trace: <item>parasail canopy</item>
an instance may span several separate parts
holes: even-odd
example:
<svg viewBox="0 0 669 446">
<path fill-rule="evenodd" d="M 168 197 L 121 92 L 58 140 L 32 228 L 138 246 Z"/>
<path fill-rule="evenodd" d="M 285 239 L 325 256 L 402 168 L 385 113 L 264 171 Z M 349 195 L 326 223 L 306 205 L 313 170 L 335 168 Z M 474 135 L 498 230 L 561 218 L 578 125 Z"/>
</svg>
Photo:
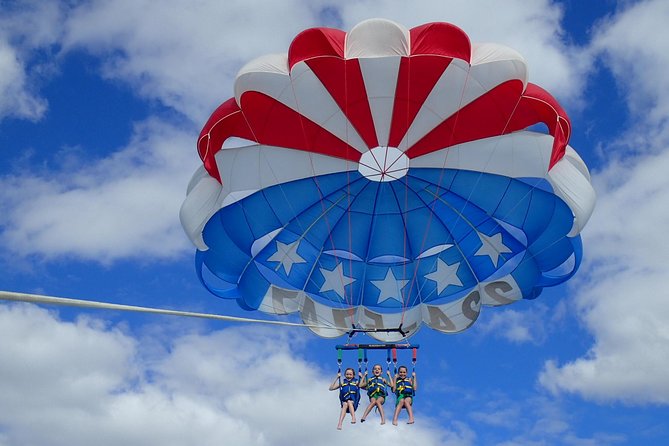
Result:
<svg viewBox="0 0 669 446">
<path fill-rule="evenodd" d="M 567 115 L 550 93 L 527 81 L 527 65 L 516 51 L 497 44 L 472 44 L 462 29 L 447 23 L 431 23 L 409 29 L 388 20 L 374 19 L 357 24 L 350 32 L 327 28 L 307 29 L 295 37 L 286 54 L 263 56 L 246 64 L 235 77 L 234 96 L 221 104 L 204 126 L 197 144 L 203 166 L 194 173 L 180 214 L 183 227 L 197 249 L 196 264 L 200 280 L 214 295 L 235 299 L 242 308 L 277 314 L 298 313 L 304 322 L 333 328 L 310 328 L 323 337 L 341 336 L 351 327 L 381 329 L 401 326 L 412 334 L 423 324 L 442 332 L 457 333 L 474 324 L 483 306 L 497 306 L 537 297 L 544 287 L 560 284 L 576 273 L 582 254 L 580 232 L 591 215 L 596 200 L 586 165 L 568 144 L 571 128 Z M 377 331 L 368 334 L 386 343 L 402 339 L 400 333 Z"/>
</svg>

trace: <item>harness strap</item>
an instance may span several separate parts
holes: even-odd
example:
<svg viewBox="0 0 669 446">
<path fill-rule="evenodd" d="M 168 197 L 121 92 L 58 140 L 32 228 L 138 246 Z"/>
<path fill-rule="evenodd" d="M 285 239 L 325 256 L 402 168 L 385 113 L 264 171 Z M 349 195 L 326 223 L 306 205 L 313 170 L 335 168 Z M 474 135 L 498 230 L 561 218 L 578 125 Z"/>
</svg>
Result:
<svg viewBox="0 0 669 446">
<path fill-rule="evenodd" d="M 365 370 L 365 374 L 367 374 L 368 370 L 368 364 L 367 349 L 364 349 L 364 358 Z"/>
<path fill-rule="evenodd" d="M 340 389 L 342 384 L 341 377 L 342 355 L 342 350 L 338 348 L 337 349 L 337 355 L 338 371 L 339 383 Z"/>
</svg>

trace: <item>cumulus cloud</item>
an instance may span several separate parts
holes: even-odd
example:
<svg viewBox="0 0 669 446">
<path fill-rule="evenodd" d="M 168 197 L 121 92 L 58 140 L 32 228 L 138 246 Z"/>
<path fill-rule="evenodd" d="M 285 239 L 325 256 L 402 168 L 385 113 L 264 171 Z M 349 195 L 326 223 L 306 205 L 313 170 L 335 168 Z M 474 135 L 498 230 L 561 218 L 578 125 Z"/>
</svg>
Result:
<svg viewBox="0 0 669 446">
<path fill-rule="evenodd" d="M 521 402 L 516 399 L 510 399 L 504 395 L 490 395 L 488 401 L 482 404 L 480 408 L 469 413 L 470 418 L 478 423 L 488 425 L 506 432 L 505 439 L 494 444 L 501 446 L 520 446 L 554 444 L 567 445 L 598 446 L 623 444 L 627 439 L 622 435 L 597 433 L 590 437 L 585 437 L 579 434 L 572 426 L 574 415 L 570 413 L 557 401 L 542 397 L 533 396 Z M 485 441 L 486 444 L 493 441 Z"/>
<path fill-rule="evenodd" d="M 661 234 L 669 232 L 669 216 L 665 207 L 669 200 L 669 180 L 665 173 L 669 167 L 669 151 L 626 165 L 623 182 L 601 194 L 596 212 L 590 224 L 586 241 L 590 260 L 585 269 L 589 277 L 577 284 L 579 289 L 576 305 L 587 327 L 595 335 L 595 344 L 585 356 L 564 364 L 549 362 L 540 378 L 541 383 L 554 392 L 562 390 L 579 393 L 586 397 L 601 400 L 620 400 L 632 403 L 669 403 L 669 383 L 666 379 L 666 359 L 669 355 L 669 306 L 665 282 L 669 271 L 665 260 L 669 244 Z M 619 168 L 612 164 L 600 177 L 604 183 L 620 182 Z"/>
<path fill-rule="evenodd" d="M 194 331 L 174 337 L 159 349 L 150 341 L 151 351 L 142 345 L 141 338 L 108 323 L 83 316 L 73 322 L 63 321 L 55 314 L 33 305 L 0 305 L 0 392 L 0 418 L 3 428 L 0 444 L 99 445 L 218 445 L 233 442 L 237 445 L 294 445 L 381 444 L 396 443 L 457 446 L 474 444 L 472 430 L 464 429 L 445 430 L 425 417 L 413 426 L 383 426 L 370 422 L 363 425 L 348 425 L 339 433 L 335 429 L 339 408 L 336 392 L 328 392 L 329 379 L 318 368 L 300 357 L 300 340 L 289 341 L 288 333 L 272 330 L 235 328 L 204 334 Z"/>
<path fill-rule="evenodd" d="M 585 233 L 588 256 L 580 282 L 576 282 L 579 294 L 575 303 L 586 326 L 594 335 L 595 343 L 584 356 L 562 364 L 555 361 L 548 361 L 539 379 L 542 385 L 554 392 L 571 392 L 600 401 L 621 401 L 633 404 L 669 404 L 669 383 L 666 378 L 666 359 L 669 355 L 669 301 L 666 290 L 666 282 L 669 272 L 666 258 L 669 242 L 665 234 L 669 232 L 669 180 L 666 173 L 669 169 L 669 137 L 665 124 L 669 118 L 669 85 L 664 74 L 669 61 L 669 30 L 663 25 L 669 18 L 669 5 L 661 1 L 647 1 L 637 3 L 601 24 L 593 44 L 594 49 L 604 55 L 604 59 L 628 94 L 627 99 L 633 118 L 632 126 L 607 148 L 607 165 L 593 176 L 599 197 L 597 209 Z M 642 108 L 647 113 L 637 114 Z"/>
<path fill-rule="evenodd" d="M 519 344 L 524 343 L 540 344 L 544 342 L 546 338 L 546 329 L 545 322 L 547 307 L 537 302 L 533 302 L 532 308 L 524 311 L 519 311 L 511 309 L 490 309 L 493 311 L 486 311 L 484 316 L 481 320 L 477 322 L 478 333 L 482 336 L 486 336 L 490 334 L 500 337 L 510 342 Z"/>
<path fill-rule="evenodd" d="M 0 34 L 0 73 L 3 73 L 0 77 L 0 120 L 7 117 L 11 117 L 36 120 L 42 116 L 46 109 L 46 101 L 34 95 L 30 90 L 27 79 L 26 68 L 24 64 L 19 58 L 13 47 L 8 44 Z"/>
<path fill-rule="evenodd" d="M 669 64 L 669 33 L 666 28 L 666 21 L 669 16 L 669 4 L 661 0 L 649 0 L 634 3 L 631 7 L 599 24 L 592 45 L 592 51 L 605 58 L 606 64 L 613 72 L 626 95 L 632 116 L 637 118 L 635 124 L 663 125 L 669 115 L 669 80 L 666 75 L 666 68 Z"/>
<path fill-rule="evenodd" d="M 53 61 L 40 60 L 40 51 L 50 53 L 50 47 L 58 42 L 61 22 L 61 10 L 58 3 L 30 0 L 10 5 L 2 5 L 2 14 L 0 14 L 0 82 L 0 121 L 7 117 L 37 121 L 43 116 L 47 109 L 47 100 L 39 95 L 39 85 L 46 73 L 51 72 Z"/>
<path fill-rule="evenodd" d="M 129 82 L 142 96 L 159 101 L 191 117 L 197 122 L 204 122 L 213 109 L 232 95 L 232 80 L 237 71 L 249 60 L 266 53 L 285 52 L 293 36 L 306 27 L 315 26 L 319 2 L 258 0 L 251 3 L 242 0 L 190 2 L 186 0 L 172 0 L 165 2 L 123 0 L 114 2 L 100 1 L 89 2 L 72 10 L 66 25 L 67 30 L 63 43 L 67 50 L 80 48 L 105 58 L 104 73 L 107 77 Z"/>
<path fill-rule="evenodd" d="M 335 26 L 348 30 L 360 21 L 376 16 L 392 19 L 409 27 L 440 20 L 456 23 L 466 31 L 474 41 L 493 41 L 506 44 L 521 52 L 531 68 L 531 79 L 565 100 L 577 100 L 582 91 L 584 78 L 589 65 L 578 48 L 570 47 L 564 38 L 561 26 L 562 8 L 548 0 L 529 3 L 520 0 L 508 1 L 501 10 L 493 0 L 474 3 L 462 0 L 445 3 L 437 1 L 400 2 L 389 0 L 367 0 L 333 7 L 326 1 L 293 0 L 281 2 L 258 0 L 251 3 L 239 0 L 225 2 L 207 1 L 195 4 L 182 0 L 160 2 L 122 0 L 115 2 L 92 1 L 74 8 L 68 16 L 63 44 L 67 50 L 79 48 L 107 58 L 105 65 L 105 76 L 131 83 L 141 94 L 183 112 L 199 122 L 204 120 L 211 109 L 230 96 L 232 78 L 249 59 L 268 53 L 286 52 L 291 39 L 303 29 L 314 26 Z"/>
<path fill-rule="evenodd" d="M 104 158 L 93 159 L 84 151 L 71 151 L 64 157 L 66 165 L 45 173 L 32 169 L 0 179 L 0 207 L 3 211 L 4 219 L 0 228 L 0 237 L 5 247 L 10 253 L 33 254 L 47 258 L 63 255 L 106 263 L 121 257 L 138 258 L 145 256 L 168 258 L 183 253 L 189 246 L 177 217 L 186 185 L 197 164 L 192 134 L 161 122 L 152 120 L 137 126 L 133 138 L 127 146 Z"/>
</svg>

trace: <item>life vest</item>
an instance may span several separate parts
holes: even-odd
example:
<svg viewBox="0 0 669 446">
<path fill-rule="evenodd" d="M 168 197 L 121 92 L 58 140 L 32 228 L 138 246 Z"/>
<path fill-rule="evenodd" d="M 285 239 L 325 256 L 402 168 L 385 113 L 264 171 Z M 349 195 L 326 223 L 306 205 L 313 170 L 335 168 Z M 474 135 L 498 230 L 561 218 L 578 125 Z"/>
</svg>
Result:
<svg viewBox="0 0 669 446">
<path fill-rule="evenodd" d="M 379 397 L 379 396 L 383 397 L 387 396 L 386 385 L 382 377 L 378 375 L 378 377 L 374 376 L 367 381 L 367 394 L 370 398 L 373 397 Z"/>
<path fill-rule="evenodd" d="M 406 378 L 404 379 L 398 379 L 396 383 L 395 392 L 397 396 L 414 396 L 414 390 L 413 385 L 410 379 Z"/>
<path fill-rule="evenodd" d="M 353 380 L 343 379 L 341 382 L 339 396 L 341 402 L 351 400 L 357 403 L 359 399 L 359 381 Z"/>
</svg>

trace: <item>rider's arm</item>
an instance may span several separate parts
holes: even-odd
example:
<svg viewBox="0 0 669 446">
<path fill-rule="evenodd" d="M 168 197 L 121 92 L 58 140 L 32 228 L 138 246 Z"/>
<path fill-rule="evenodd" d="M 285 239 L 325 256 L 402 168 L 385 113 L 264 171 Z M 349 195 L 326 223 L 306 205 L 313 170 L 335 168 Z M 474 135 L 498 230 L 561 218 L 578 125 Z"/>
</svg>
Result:
<svg viewBox="0 0 669 446">
<path fill-rule="evenodd" d="M 329 389 L 331 391 L 338 389 L 340 386 L 340 381 L 341 375 L 339 372 L 330 386 Z"/>
</svg>

